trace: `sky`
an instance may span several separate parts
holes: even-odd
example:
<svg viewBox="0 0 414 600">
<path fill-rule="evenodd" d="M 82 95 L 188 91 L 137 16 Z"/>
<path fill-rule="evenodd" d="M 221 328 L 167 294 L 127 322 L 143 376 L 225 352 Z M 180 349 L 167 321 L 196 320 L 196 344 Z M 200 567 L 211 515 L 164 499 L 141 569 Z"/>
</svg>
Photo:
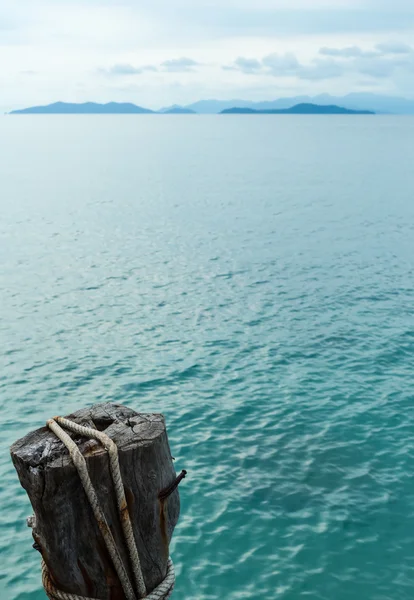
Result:
<svg viewBox="0 0 414 600">
<path fill-rule="evenodd" d="M 125 0 L 0 0 L 0 109 L 5 110 L 60 101 L 132 102 L 151 108 L 190 103 L 205 98 L 263 100 L 306 94 L 330 93 L 336 95 L 363 91 L 414 98 L 414 0 L 147 0 L 142 2 Z"/>
</svg>

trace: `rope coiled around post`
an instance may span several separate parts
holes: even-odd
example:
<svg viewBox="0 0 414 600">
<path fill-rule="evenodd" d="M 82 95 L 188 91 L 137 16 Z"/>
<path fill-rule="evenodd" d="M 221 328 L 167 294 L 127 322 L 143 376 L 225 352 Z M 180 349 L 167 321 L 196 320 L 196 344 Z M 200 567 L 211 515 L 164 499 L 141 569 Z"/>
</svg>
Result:
<svg viewBox="0 0 414 600">
<path fill-rule="evenodd" d="M 172 594 L 175 583 L 175 574 L 173 562 L 172 563 L 171 557 L 168 561 L 166 577 L 164 579 L 150 594 L 145 597 L 145 600 L 168 600 Z M 52 600 L 97 600 L 90 598 L 68 593 L 58 590 L 51 580 L 46 564 L 42 559 L 42 583 L 48 597 Z"/>
<path fill-rule="evenodd" d="M 97 430 L 80 425 L 62 417 L 56 417 L 47 421 L 47 425 L 64 444 L 68 450 L 80 477 L 85 492 L 106 545 L 110 556 L 127 600 L 138 600 L 105 516 L 99 504 L 98 498 L 89 475 L 85 459 L 77 446 L 70 436 L 64 431 L 63 427 L 80 435 L 98 440 L 108 452 L 110 471 L 114 486 L 118 508 L 124 536 L 131 561 L 135 587 L 138 597 L 148 600 L 166 600 L 171 596 L 175 582 L 175 576 L 173 562 L 169 558 L 166 577 L 148 596 L 146 589 L 127 504 L 119 465 L 118 448 L 111 438 L 104 433 Z M 49 598 L 53 600 L 97 600 L 59 591 L 51 580 L 46 563 L 42 560 L 42 579 L 45 590 Z"/>
</svg>

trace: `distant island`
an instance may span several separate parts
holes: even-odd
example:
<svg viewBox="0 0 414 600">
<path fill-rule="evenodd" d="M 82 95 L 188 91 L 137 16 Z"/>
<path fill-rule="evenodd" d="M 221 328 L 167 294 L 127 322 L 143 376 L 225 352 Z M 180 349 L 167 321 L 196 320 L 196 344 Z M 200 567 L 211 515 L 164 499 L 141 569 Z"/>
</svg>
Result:
<svg viewBox="0 0 414 600">
<path fill-rule="evenodd" d="M 334 105 L 318 105 L 310 103 L 300 103 L 289 108 L 283 109 L 270 109 L 258 110 L 246 107 L 236 107 L 223 110 L 220 114 L 291 114 L 314 115 L 322 114 L 325 115 L 329 114 L 334 115 L 374 115 L 374 111 L 362 110 L 353 110 Z"/>
<path fill-rule="evenodd" d="M 101 104 L 92 102 L 80 103 L 73 103 L 58 102 L 48 105 L 31 107 L 10 112 L 11 115 L 34 114 L 58 114 L 62 115 L 75 114 L 169 114 L 181 115 L 198 114 L 196 110 L 192 108 L 174 105 L 157 111 L 152 110 L 130 103 L 124 103 L 110 102 L 105 104 Z M 309 103 L 299 103 L 289 107 L 277 108 L 270 107 L 268 108 L 255 108 L 244 106 L 235 106 L 223 109 L 217 114 L 303 114 L 314 115 L 318 114 L 357 115 L 368 115 L 377 114 L 373 111 L 367 110 L 351 109 L 332 104 L 328 105 Z"/>
<path fill-rule="evenodd" d="M 13 111 L 8 114 L 153 114 L 156 112 L 130 103 L 120 103 L 112 102 L 104 104 L 100 104 L 92 102 L 88 102 L 80 104 L 60 102 L 58 102 L 44 106 L 37 106 Z"/>
</svg>

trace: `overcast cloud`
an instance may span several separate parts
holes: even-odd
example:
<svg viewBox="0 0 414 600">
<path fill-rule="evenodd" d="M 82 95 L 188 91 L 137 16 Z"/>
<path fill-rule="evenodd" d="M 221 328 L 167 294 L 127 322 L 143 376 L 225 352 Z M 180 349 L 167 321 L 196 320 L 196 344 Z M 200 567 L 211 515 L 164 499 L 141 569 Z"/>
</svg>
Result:
<svg viewBox="0 0 414 600">
<path fill-rule="evenodd" d="M 284 95 L 372 91 L 414 98 L 414 2 L 410 0 L 301 0 L 155 0 L 141 3 L 131 0 L 85 0 L 81 2 L 64 0 L 0 0 L 0 105 L 4 110 L 59 100 L 72 101 L 129 101 L 154 108 L 172 103 L 188 103 L 203 97 L 261 99 L 273 99 Z"/>
</svg>

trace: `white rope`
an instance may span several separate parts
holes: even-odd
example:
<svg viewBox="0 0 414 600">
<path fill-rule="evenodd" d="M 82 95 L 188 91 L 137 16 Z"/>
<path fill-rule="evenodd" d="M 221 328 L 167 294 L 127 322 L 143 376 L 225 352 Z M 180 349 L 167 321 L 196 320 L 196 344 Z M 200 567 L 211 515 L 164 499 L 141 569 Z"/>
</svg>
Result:
<svg viewBox="0 0 414 600">
<path fill-rule="evenodd" d="M 175 575 L 174 566 L 170 557 L 167 566 L 167 573 L 164 579 L 149 595 L 145 597 L 145 600 L 167 600 L 171 597 L 175 583 Z M 43 586 L 50 600 L 96 600 L 96 599 L 75 595 L 58 590 L 51 580 L 46 564 L 42 559 L 42 576 Z"/>
<path fill-rule="evenodd" d="M 86 461 L 75 443 L 62 427 L 86 437 L 90 437 L 99 440 L 108 452 L 111 476 L 113 480 L 121 523 L 131 561 L 135 584 L 139 597 L 148 600 L 166 600 L 171 596 L 175 582 L 175 576 L 173 562 L 169 559 L 165 579 L 148 596 L 147 594 L 127 504 L 120 470 L 117 445 L 106 434 L 97 430 L 82 426 L 62 417 L 56 417 L 47 421 L 47 425 L 64 444 L 67 448 L 80 477 L 85 492 L 106 545 L 127 600 L 137 600 L 134 590 L 103 512 L 101 508 L 87 469 Z M 47 566 L 42 560 L 42 579 L 47 596 L 53 600 L 95 600 L 88 598 L 63 592 L 57 589 L 51 580 Z"/>
</svg>

